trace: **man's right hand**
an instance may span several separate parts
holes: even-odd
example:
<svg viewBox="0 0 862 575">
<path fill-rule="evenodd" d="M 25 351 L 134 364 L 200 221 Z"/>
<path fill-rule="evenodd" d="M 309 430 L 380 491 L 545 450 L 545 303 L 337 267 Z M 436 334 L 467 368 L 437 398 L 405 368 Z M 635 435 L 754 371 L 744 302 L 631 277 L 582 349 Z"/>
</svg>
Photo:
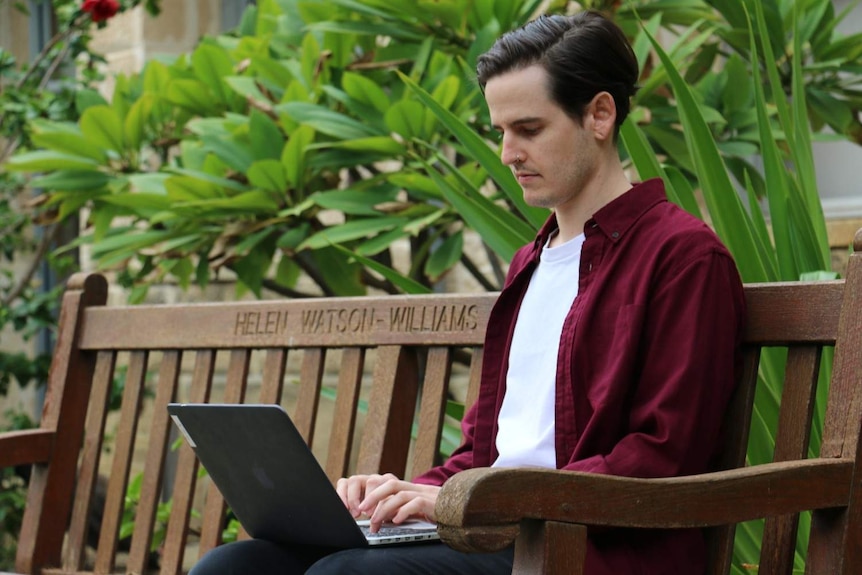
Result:
<svg viewBox="0 0 862 575">
<path fill-rule="evenodd" d="M 412 517 L 419 518 L 429 521 L 435 521 L 434 508 L 439 486 L 421 485 L 402 480 L 392 474 L 378 475 L 358 475 L 340 479 L 337 483 L 336 490 L 347 508 L 355 518 L 366 514 L 370 519 L 371 532 L 376 532 L 383 523 L 388 521 L 400 523 Z"/>
</svg>

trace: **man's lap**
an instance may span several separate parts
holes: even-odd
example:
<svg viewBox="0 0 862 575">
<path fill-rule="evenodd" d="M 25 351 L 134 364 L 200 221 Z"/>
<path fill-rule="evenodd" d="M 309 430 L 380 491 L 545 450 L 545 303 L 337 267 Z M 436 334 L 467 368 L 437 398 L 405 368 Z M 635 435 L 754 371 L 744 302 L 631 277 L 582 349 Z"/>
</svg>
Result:
<svg viewBox="0 0 862 575">
<path fill-rule="evenodd" d="M 478 575 L 511 574 L 514 553 L 511 548 L 495 554 L 467 554 L 456 551 L 440 543 L 428 543 L 342 550 L 304 546 L 284 546 L 260 540 L 249 540 L 221 546 L 211 551 L 195 566 L 190 575 L 237 575 L 251 573 L 263 575 L 306 574 L 313 575 L 352 575 L 385 573 L 396 575 Z"/>
</svg>

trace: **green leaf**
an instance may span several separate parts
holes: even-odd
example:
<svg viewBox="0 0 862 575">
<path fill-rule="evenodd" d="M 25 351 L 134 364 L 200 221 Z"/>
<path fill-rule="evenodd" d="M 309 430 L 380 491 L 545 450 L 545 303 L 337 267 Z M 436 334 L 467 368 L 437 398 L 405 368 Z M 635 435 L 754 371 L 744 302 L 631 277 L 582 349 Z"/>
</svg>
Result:
<svg viewBox="0 0 862 575">
<path fill-rule="evenodd" d="M 299 246 L 298 251 L 307 249 L 314 250 L 374 235 L 405 224 L 408 220 L 402 217 L 385 216 L 383 217 L 358 219 L 323 229 L 310 237 Z"/>
<path fill-rule="evenodd" d="M 237 212 L 266 215 L 275 213 L 279 207 L 269 194 L 258 190 L 245 192 L 232 197 L 185 201 L 180 207 L 190 207 L 203 208 L 205 212 L 216 213 L 222 213 L 226 215 L 236 217 Z"/>
<path fill-rule="evenodd" d="M 294 260 L 283 255 L 279 260 L 276 271 L 275 280 L 278 284 L 288 288 L 294 288 L 302 274 L 301 269 Z"/>
<path fill-rule="evenodd" d="M 506 261 L 510 261 L 516 251 L 527 242 L 522 237 L 517 237 L 508 226 L 501 222 L 498 213 L 499 208 L 486 199 L 481 199 L 475 195 L 467 196 L 454 189 L 434 168 L 429 165 L 425 167 L 431 177 L 442 191 L 446 198 L 464 221 L 479 233 L 483 241 L 487 243 L 493 251 Z"/>
<path fill-rule="evenodd" d="M 274 251 L 274 242 L 268 242 L 264 241 L 266 238 L 265 233 L 269 230 L 265 230 L 255 236 L 261 235 L 261 242 L 244 257 L 234 262 L 231 266 L 236 273 L 239 281 L 249 288 L 259 299 L 262 294 L 263 280 L 272 264 L 272 259 Z"/>
<path fill-rule="evenodd" d="M 425 273 L 434 281 L 436 281 L 460 260 L 463 250 L 463 233 L 459 231 L 445 239 L 432 253 L 425 266 Z"/>
<path fill-rule="evenodd" d="M 137 231 L 133 229 L 126 229 L 114 228 L 112 236 L 93 244 L 93 256 L 99 259 L 115 254 L 119 252 L 122 257 L 128 257 L 140 250 L 154 245 L 171 237 L 171 233 L 162 230 L 152 231 Z"/>
<path fill-rule="evenodd" d="M 75 102 L 76 108 L 79 114 L 83 114 L 88 108 L 95 106 L 106 106 L 110 104 L 107 101 L 97 90 L 91 89 L 84 89 L 76 92 L 75 97 Z"/>
<path fill-rule="evenodd" d="M 333 295 L 352 296 L 366 294 L 366 288 L 361 281 L 361 267 L 357 262 L 355 257 L 348 258 L 339 246 L 323 248 L 307 253 L 326 285 Z"/>
<path fill-rule="evenodd" d="M 404 189 L 413 196 L 417 197 L 424 200 L 430 199 L 435 200 L 441 200 L 445 198 L 432 179 L 417 173 L 400 172 L 396 172 L 386 175 L 387 180 L 394 185 Z"/>
<path fill-rule="evenodd" d="M 394 104 L 385 114 L 385 122 L 390 131 L 397 133 L 408 140 L 415 138 L 424 138 L 423 122 L 425 109 L 419 102 L 407 100 L 403 100 Z"/>
<path fill-rule="evenodd" d="M 263 190 L 276 193 L 282 195 L 286 193 L 288 189 L 288 184 L 283 165 L 279 160 L 263 160 L 254 162 L 249 169 L 247 175 L 250 183 L 254 186 Z"/>
<path fill-rule="evenodd" d="M 124 126 L 124 130 L 129 149 L 136 151 L 140 149 L 143 140 L 146 127 L 149 121 L 154 102 L 154 97 L 149 94 L 145 94 L 131 106 L 125 120 Z"/>
<path fill-rule="evenodd" d="M 380 274 L 385 278 L 408 294 L 428 294 L 433 292 L 429 288 L 401 274 L 395 270 L 376 261 L 351 251 L 341 246 L 334 246 L 338 251 L 352 259 Z"/>
<path fill-rule="evenodd" d="M 407 232 L 402 229 L 396 228 L 389 231 L 377 235 L 366 241 L 359 243 L 355 249 L 355 253 L 365 256 L 373 256 L 391 247 L 393 243 L 409 236 Z"/>
<path fill-rule="evenodd" d="M 666 70 L 676 98 L 686 142 L 690 150 L 713 224 L 717 232 L 734 256 L 744 281 L 767 281 L 765 265 L 758 254 L 748 216 L 733 186 L 709 128 L 702 115 L 701 110 L 689 87 L 680 75 L 658 41 L 646 32 Z"/>
<path fill-rule="evenodd" d="M 415 82 L 403 74 L 398 73 L 402 80 L 417 95 L 424 105 L 431 109 L 441 122 L 465 147 L 469 152 L 484 168 L 518 210 L 527 220 L 533 228 L 538 229 L 548 217 L 548 210 L 528 206 L 523 199 L 523 193 L 509 168 L 503 165 L 496 153 L 489 148 L 488 144 L 477 135 L 475 131 L 453 114 L 438 104 L 431 95 L 426 92 Z"/>
<path fill-rule="evenodd" d="M 276 110 L 281 113 L 285 113 L 301 124 L 308 126 L 321 133 L 343 140 L 357 139 L 372 136 L 385 135 L 359 121 L 324 107 L 318 105 L 299 102 L 288 102 L 277 106 Z"/>
<path fill-rule="evenodd" d="M 87 170 L 96 168 L 98 164 L 93 160 L 70 154 L 46 150 L 27 152 L 14 156 L 6 162 L 5 167 L 13 171 L 25 171 L 34 172 L 60 170 Z"/>
<path fill-rule="evenodd" d="M 176 175 L 165 180 L 164 184 L 168 196 L 172 201 L 183 202 L 223 197 L 224 193 L 222 189 L 212 182 L 192 176 Z"/>
<path fill-rule="evenodd" d="M 230 76 L 223 79 L 228 85 L 235 92 L 244 98 L 254 100 L 260 102 L 265 102 L 269 100 L 260 89 L 255 78 L 244 76 Z"/>
<path fill-rule="evenodd" d="M 248 191 L 248 186 L 240 182 L 230 178 L 218 176 L 203 170 L 187 168 L 170 168 L 169 171 L 174 174 L 188 176 L 192 178 L 204 181 L 214 185 L 218 189 L 226 193 Z"/>
<path fill-rule="evenodd" d="M 254 152 L 248 142 L 240 141 L 236 138 L 229 138 L 213 136 L 202 136 L 201 142 L 204 149 L 214 154 L 222 161 L 236 171 L 243 173 L 247 172 L 250 167 L 255 160 Z"/>
<path fill-rule="evenodd" d="M 123 122 L 112 107 L 106 106 L 96 106 L 86 109 L 80 120 L 81 132 L 87 140 L 105 149 L 112 150 L 119 153 L 124 150 Z"/>
<path fill-rule="evenodd" d="M 385 202 L 394 201 L 398 193 L 391 189 L 381 187 L 374 189 L 360 189 L 354 188 L 343 190 L 334 190 L 315 193 L 308 197 L 317 205 L 323 208 L 337 210 L 352 215 L 380 216 L 380 211 L 375 207 Z"/>
<path fill-rule="evenodd" d="M 805 80 L 802 70 L 802 42 L 798 22 L 794 20 L 794 53 L 792 61 L 793 80 L 792 85 L 792 113 L 794 129 L 794 145 L 789 149 L 797 170 L 801 192 L 816 238 L 816 246 L 819 250 L 819 260 L 824 268 L 831 266 L 831 254 L 825 220 L 817 183 L 810 128 L 808 122 L 808 109 L 806 97 Z"/>
<path fill-rule="evenodd" d="M 369 78 L 353 72 L 345 72 L 342 78 L 342 86 L 344 90 L 351 98 L 368 105 L 372 106 L 381 113 L 385 113 L 388 109 L 390 105 L 390 100 L 380 86 Z"/>
<path fill-rule="evenodd" d="M 110 176 L 102 172 L 94 170 L 59 170 L 51 174 L 33 179 L 30 184 L 32 188 L 41 188 L 53 191 L 89 191 L 101 189 L 113 179 Z"/>
<path fill-rule="evenodd" d="M 402 27 L 395 27 L 388 24 L 376 24 L 365 22 L 354 22 L 346 21 L 336 22 L 331 21 L 327 22 L 318 22 L 308 25 L 308 29 L 319 32 L 328 32 L 342 34 L 354 34 L 365 35 L 374 37 L 381 36 L 386 36 L 408 42 L 418 42 L 424 40 L 425 36 L 419 33 L 408 30 Z"/>
<path fill-rule="evenodd" d="M 302 126 L 292 132 L 289 139 L 282 152 L 281 161 L 284 167 L 286 177 L 289 184 L 294 188 L 301 191 L 303 187 L 304 176 L 306 171 L 306 154 L 309 147 L 314 140 L 315 136 L 315 130 L 309 126 Z"/>
<path fill-rule="evenodd" d="M 800 276 L 794 257 L 791 236 L 789 210 L 789 183 L 786 176 L 786 168 L 772 132 L 770 120 L 766 107 L 762 81 L 758 67 L 754 66 L 753 71 L 754 96 L 758 119 L 767 193 L 778 264 L 779 278 L 789 282 Z M 757 55 L 756 36 L 753 27 L 750 32 L 750 41 L 752 54 Z M 762 14 L 758 8 L 757 15 L 761 33 L 765 32 Z M 783 93 L 777 97 L 783 101 Z M 767 71 L 771 64 L 766 61 Z M 765 41 L 764 46 L 770 46 Z"/>
<path fill-rule="evenodd" d="M 285 144 L 285 138 L 279 127 L 267 116 L 254 108 L 251 112 L 249 126 L 249 135 L 251 142 L 251 150 L 255 160 L 262 160 L 269 159 L 278 160 Z"/>
<path fill-rule="evenodd" d="M 388 156 L 399 156 L 406 153 L 406 148 L 400 143 L 388 136 L 376 136 L 337 142 L 324 142 L 311 146 L 315 149 L 333 148 L 340 149 L 363 152 L 368 152 L 384 154 Z"/>
<path fill-rule="evenodd" d="M 216 114 L 216 108 L 213 96 L 207 85 L 199 80 L 193 79 L 174 79 L 168 84 L 166 98 L 172 103 L 183 108 L 192 113 L 202 116 L 212 116 Z"/>
<path fill-rule="evenodd" d="M 140 173 L 138 174 L 132 174 L 128 176 L 128 180 L 131 186 L 131 191 L 137 193 L 149 193 L 155 195 L 166 195 L 165 181 L 172 176 L 166 173 Z"/>
<path fill-rule="evenodd" d="M 149 218 L 162 211 L 171 209 L 171 201 L 167 196 L 162 194 L 140 193 L 126 193 L 124 194 L 107 195 L 99 197 L 99 202 L 125 208 L 132 213 L 144 218 Z"/>
<path fill-rule="evenodd" d="M 438 84 L 431 93 L 433 98 L 445 109 L 450 109 L 455 103 L 461 91 L 461 81 L 459 77 L 451 74 Z"/>
<path fill-rule="evenodd" d="M 46 149 L 91 159 L 99 163 L 105 162 L 107 155 L 106 150 L 99 145 L 86 139 L 77 126 L 67 129 L 61 125 L 37 120 L 32 123 L 34 131 L 31 135 L 31 140 L 35 146 Z"/>
<path fill-rule="evenodd" d="M 233 73 L 233 66 L 226 50 L 213 44 L 202 43 L 194 51 L 191 58 L 193 69 L 198 79 L 208 86 L 218 102 L 225 103 L 226 99 L 225 85 L 223 79 Z"/>
</svg>

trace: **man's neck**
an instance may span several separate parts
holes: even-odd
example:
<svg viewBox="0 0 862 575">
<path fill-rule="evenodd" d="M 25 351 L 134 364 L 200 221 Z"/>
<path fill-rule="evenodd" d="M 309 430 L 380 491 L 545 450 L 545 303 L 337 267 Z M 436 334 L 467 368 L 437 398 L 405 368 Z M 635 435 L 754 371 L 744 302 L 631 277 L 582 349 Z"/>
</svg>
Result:
<svg viewBox="0 0 862 575">
<path fill-rule="evenodd" d="M 625 193 L 632 187 L 626 176 L 618 159 L 615 159 L 614 165 L 605 170 L 598 170 L 575 202 L 569 205 L 559 206 L 555 209 L 559 232 L 551 241 L 552 247 L 562 244 L 583 233 L 586 222 L 600 209 Z"/>
</svg>

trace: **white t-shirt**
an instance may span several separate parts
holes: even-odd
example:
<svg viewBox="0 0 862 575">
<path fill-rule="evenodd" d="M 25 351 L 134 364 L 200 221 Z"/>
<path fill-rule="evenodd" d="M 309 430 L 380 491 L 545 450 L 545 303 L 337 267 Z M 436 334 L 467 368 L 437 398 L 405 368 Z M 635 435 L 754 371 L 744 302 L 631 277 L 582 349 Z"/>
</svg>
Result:
<svg viewBox="0 0 862 575">
<path fill-rule="evenodd" d="M 545 246 L 525 294 L 517 318 L 509 354 L 505 394 L 498 420 L 496 445 L 499 455 L 493 467 L 537 466 L 556 468 L 555 439 L 555 402 L 557 361 L 563 324 L 578 292 L 580 256 L 585 236 L 581 235 L 557 247 Z"/>
</svg>

